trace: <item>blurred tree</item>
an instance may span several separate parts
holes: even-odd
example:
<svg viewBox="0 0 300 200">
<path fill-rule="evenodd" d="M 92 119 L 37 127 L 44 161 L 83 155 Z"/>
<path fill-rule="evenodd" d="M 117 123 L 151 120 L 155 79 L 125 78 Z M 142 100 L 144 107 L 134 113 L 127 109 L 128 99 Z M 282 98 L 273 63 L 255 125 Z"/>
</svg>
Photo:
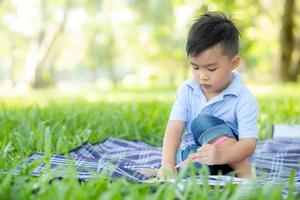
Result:
<svg viewBox="0 0 300 200">
<path fill-rule="evenodd" d="M 5 25 L 5 20 L 0 21 L 2 29 L 0 34 L 5 38 L 7 38 L 8 39 L 0 42 L 2 47 L 2 49 L 6 49 L 6 52 L 1 53 L 5 55 L 3 60 L 7 60 L 7 65 L 8 77 L 7 75 L 6 77 L 4 72 L 4 77 L 0 77 L 1 78 L 5 80 L 9 80 L 10 84 L 10 85 L 14 87 L 16 83 L 15 70 L 16 72 L 16 56 L 16 48 L 19 34 L 16 32 L 10 30 L 7 26 L 7 21 Z M 4 4 L 1 0 L 0 5 L 0 17 L 2 20 L 4 15 L 9 15 L 14 12 L 15 12 L 15 8 L 8 2 L 4 2 Z"/>
<path fill-rule="evenodd" d="M 41 88 L 53 83 L 55 81 L 53 77 L 55 61 L 59 56 L 58 54 L 52 51 L 59 51 L 59 49 L 55 47 L 59 41 L 59 39 L 64 33 L 64 29 L 66 25 L 67 20 L 69 11 L 78 6 L 83 7 L 90 11 L 94 12 L 97 8 L 97 4 L 102 0 L 93 1 L 89 0 L 57 0 L 49 2 L 41 0 L 39 0 L 39 12 L 41 20 L 40 21 L 40 28 L 38 33 L 36 33 L 36 37 L 31 39 L 31 47 L 28 54 L 28 60 L 29 66 L 27 66 L 25 74 L 28 75 L 27 79 L 30 86 L 34 88 Z M 62 10 L 60 19 L 55 25 L 53 22 L 55 17 L 54 15 L 56 12 L 53 11 L 59 11 Z M 49 24 L 52 24 L 52 28 L 49 32 Z M 62 44 L 60 47 L 61 48 L 65 47 Z M 29 60 L 33 60 L 33 62 Z"/>
<path fill-rule="evenodd" d="M 16 47 L 14 43 L 14 39 L 15 35 L 16 34 L 12 33 L 8 35 L 9 47 L 8 52 L 9 50 L 9 65 L 8 63 L 9 69 L 11 82 L 11 86 L 14 87 L 16 85 L 15 72 L 16 69 L 15 56 L 14 54 Z"/>
<path fill-rule="evenodd" d="M 46 27 L 47 25 L 47 1 L 40 0 L 40 6 L 41 28 L 35 40 L 32 40 L 32 45 L 37 47 L 32 50 L 37 52 L 33 53 L 35 54 L 34 62 L 29 62 L 30 64 L 26 69 L 30 72 L 25 73 L 29 75 L 28 79 L 29 85 L 35 88 L 39 88 L 47 86 L 50 82 L 51 78 L 48 71 L 46 62 L 59 37 L 63 32 L 67 17 L 67 13 L 70 5 L 69 1 L 66 1 L 63 9 L 63 13 L 61 21 L 59 22 L 53 30 L 49 34 Z M 30 57 L 27 59 L 31 59 Z"/>
<path fill-rule="evenodd" d="M 96 80 L 101 72 L 100 76 L 107 78 L 116 86 L 128 74 L 131 79 L 142 73 L 148 74 L 152 80 L 158 80 L 171 85 L 187 78 L 188 68 L 185 46 L 188 29 L 196 16 L 208 11 L 221 11 L 232 17 L 241 32 L 241 55 L 244 60 L 243 70 L 251 73 L 255 72 L 251 78 L 271 76 L 272 66 L 278 63 L 276 57 L 282 58 L 281 63 L 289 63 L 289 68 L 282 64 L 280 75 L 285 76 L 289 80 L 296 80 L 300 70 L 300 32 L 295 27 L 300 24 L 300 19 L 295 0 L 282 0 L 275 4 L 271 1 L 227 0 L 222 1 L 216 0 L 191 1 L 175 0 L 162 1 L 158 0 L 55 0 L 51 1 L 37 0 L 32 0 L 27 4 L 21 0 L 1 2 L 0 17 L 4 19 L 0 22 L 3 27 L 0 31 L 0 42 L 3 46 L 0 50 L 0 64 L 6 68 L 0 71 L 8 74 L 0 74 L 0 78 L 8 76 L 13 84 L 19 81 L 26 65 L 25 73 L 29 78 L 29 83 L 34 87 L 43 87 L 59 79 L 92 78 Z M 33 15 L 25 20 L 31 20 L 31 23 L 26 23 L 21 19 L 28 16 L 22 9 L 27 9 L 30 4 L 40 2 L 40 7 L 34 8 L 33 13 L 38 10 L 39 17 Z M 281 57 L 276 54 L 278 45 L 276 32 L 279 22 L 282 18 L 281 44 Z M 284 14 L 281 19 L 278 11 L 284 1 L 286 1 Z M 85 70 L 90 70 L 87 74 Z"/>
<path fill-rule="evenodd" d="M 141 34 L 148 34 L 148 38 L 141 47 L 144 51 L 144 58 L 152 65 L 159 66 L 162 75 L 168 80 L 170 85 L 174 85 L 178 73 L 181 79 L 187 78 L 187 66 L 185 51 L 185 37 L 186 39 L 185 27 L 177 27 L 176 22 L 183 19 L 176 18 L 176 9 L 185 3 L 180 0 L 171 0 L 165 1 L 155 0 L 149 1 L 131 0 L 130 4 L 138 14 L 139 18 L 139 26 L 149 31 L 146 33 L 141 32 Z"/>
<path fill-rule="evenodd" d="M 297 78 L 300 74 L 300 58 L 299 54 L 300 50 L 300 42 L 298 42 L 298 48 L 295 48 L 295 43 L 296 39 L 294 34 L 296 26 L 294 19 L 296 12 L 297 7 L 295 4 L 295 0 L 286 0 L 285 3 L 282 18 L 281 17 L 282 24 L 280 38 L 280 63 L 278 73 L 279 71 L 279 80 L 283 82 L 290 81 L 297 81 Z M 298 57 L 296 62 L 293 58 L 293 54 L 298 54 Z"/>
<path fill-rule="evenodd" d="M 107 65 L 108 73 L 109 78 L 112 83 L 114 87 L 116 87 L 118 83 L 118 79 L 116 73 L 115 59 L 116 61 L 118 56 L 117 57 L 115 37 L 116 31 L 114 26 L 113 25 L 113 20 L 117 20 L 115 19 L 114 18 L 115 13 L 113 10 L 113 4 L 114 6 L 113 0 L 105 0 L 102 5 L 103 6 L 102 10 L 104 18 L 103 25 L 102 33 L 105 38 L 106 42 L 105 40 L 104 46 L 102 46 L 102 51 L 105 55 L 107 56 L 103 57 Z M 97 52 L 97 53 L 101 53 L 102 52 Z"/>
<path fill-rule="evenodd" d="M 121 41 L 125 39 L 124 34 L 120 39 L 120 32 L 125 32 L 120 30 L 128 28 L 122 24 L 123 19 L 118 16 L 120 10 L 119 6 L 123 4 L 113 0 L 104 0 L 98 4 L 98 8 L 91 13 L 89 13 L 89 19 L 84 28 L 84 31 L 87 38 L 87 44 L 86 55 L 84 59 L 84 64 L 86 68 L 94 70 L 99 69 L 103 69 L 107 72 L 108 78 L 111 82 L 114 88 L 118 85 L 120 81 L 120 74 L 116 73 L 121 69 L 119 65 Z M 128 49 L 130 43 L 128 41 Z"/>
</svg>

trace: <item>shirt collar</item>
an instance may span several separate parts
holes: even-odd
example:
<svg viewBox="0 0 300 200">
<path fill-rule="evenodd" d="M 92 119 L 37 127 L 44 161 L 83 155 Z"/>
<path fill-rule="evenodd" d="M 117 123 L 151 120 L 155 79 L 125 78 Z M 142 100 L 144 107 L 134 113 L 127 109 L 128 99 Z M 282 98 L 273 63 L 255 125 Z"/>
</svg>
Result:
<svg viewBox="0 0 300 200">
<path fill-rule="evenodd" d="M 225 95 L 232 95 L 239 96 L 241 90 L 244 88 L 244 84 L 241 76 L 238 72 L 232 72 L 232 76 L 233 80 L 228 87 L 223 90 L 221 94 L 224 96 Z"/>
<path fill-rule="evenodd" d="M 219 96 L 232 95 L 239 96 L 241 90 L 243 89 L 244 85 L 241 75 L 237 72 L 232 72 L 232 76 L 233 80 L 228 87 L 223 90 L 219 95 Z M 197 94 L 198 94 L 202 93 L 200 94 L 204 95 L 203 92 L 196 82 L 192 79 L 187 81 L 187 85 L 193 89 Z"/>
</svg>

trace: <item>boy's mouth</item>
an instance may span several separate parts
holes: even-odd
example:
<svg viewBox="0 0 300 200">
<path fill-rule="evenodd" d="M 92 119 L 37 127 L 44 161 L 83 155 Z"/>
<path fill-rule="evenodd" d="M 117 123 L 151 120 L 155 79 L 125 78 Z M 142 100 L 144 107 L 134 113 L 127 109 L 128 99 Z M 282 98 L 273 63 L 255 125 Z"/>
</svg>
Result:
<svg viewBox="0 0 300 200">
<path fill-rule="evenodd" d="M 206 90 L 212 87 L 210 86 L 212 85 L 206 85 L 202 84 L 201 87 Z"/>
</svg>

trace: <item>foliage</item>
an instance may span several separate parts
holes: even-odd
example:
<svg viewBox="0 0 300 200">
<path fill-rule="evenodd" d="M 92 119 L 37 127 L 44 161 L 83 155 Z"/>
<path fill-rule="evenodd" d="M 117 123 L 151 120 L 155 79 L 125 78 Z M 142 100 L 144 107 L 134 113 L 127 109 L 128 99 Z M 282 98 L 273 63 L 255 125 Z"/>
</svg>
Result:
<svg viewBox="0 0 300 200">
<path fill-rule="evenodd" d="M 262 1 L 258 0 L 252 1 L 222 1 L 216 0 L 194 1 L 171 0 L 167 1 L 153 0 L 149 1 L 141 0 L 128 0 L 124 1 L 110 0 L 85 1 L 71 0 L 57 0 L 44 3 L 43 8 L 38 4 L 43 1 L 35 1 L 27 6 L 21 1 L 2 1 L 0 9 L 1 24 L 0 39 L 3 48 L 0 49 L 0 82 L 11 81 L 21 84 L 28 79 L 34 56 L 38 54 L 35 49 L 35 45 L 40 42 L 41 38 L 46 38 L 59 23 L 63 9 L 68 3 L 67 18 L 65 28 L 47 61 L 43 66 L 49 79 L 57 82 L 64 81 L 63 77 L 68 76 L 75 80 L 79 78 L 71 74 L 80 74 L 83 78 L 91 75 L 93 81 L 103 78 L 110 79 L 115 79 L 120 82 L 129 75 L 134 75 L 136 79 L 149 68 L 154 72 L 149 77 L 154 80 L 163 82 L 171 85 L 186 78 L 188 73 L 188 66 L 185 51 L 185 44 L 188 30 L 195 17 L 207 11 L 221 11 L 231 16 L 236 23 L 241 33 L 241 55 L 245 62 L 241 65 L 241 70 L 247 73 L 251 80 L 269 81 L 273 78 L 272 73 L 278 65 L 278 42 L 283 1 Z M 296 28 L 299 23 L 299 16 L 295 15 Z M 299 4 L 297 4 L 295 10 L 299 10 Z M 295 27 L 295 36 L 298 32 Z"/>
</svg>

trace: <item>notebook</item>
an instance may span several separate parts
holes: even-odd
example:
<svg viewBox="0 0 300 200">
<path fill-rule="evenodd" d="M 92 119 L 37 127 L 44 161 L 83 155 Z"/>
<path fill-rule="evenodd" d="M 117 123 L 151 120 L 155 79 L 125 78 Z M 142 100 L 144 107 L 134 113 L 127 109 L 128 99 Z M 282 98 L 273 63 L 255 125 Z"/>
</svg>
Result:
<svg viewBox="0 0 300 200">
<path fill-rule="evenodd" d="M 273 130 L 272 134 L 273 138 L 283 137 L 300 138 L 300 124 L 291 124 L 293 125 L 285 124 L 274 124 L 273 126 Z"/>
</svg>

